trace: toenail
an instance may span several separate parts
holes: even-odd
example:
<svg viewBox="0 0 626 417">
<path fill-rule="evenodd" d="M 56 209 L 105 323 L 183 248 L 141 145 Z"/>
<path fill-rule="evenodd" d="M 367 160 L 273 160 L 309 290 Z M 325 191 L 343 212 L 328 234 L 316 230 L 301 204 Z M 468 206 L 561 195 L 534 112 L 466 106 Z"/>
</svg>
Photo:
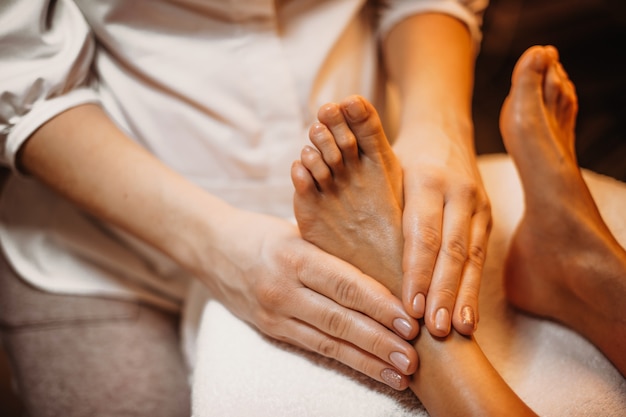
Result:
<svg viewBox="0 0 626 417">
<path fill-rule="evenodd" d="M 346 111 L 349 118 L 354 121 L 358 120 L 363 119 L 364 114 L 366 114 L 366 109 L 362 101 L 358 99 L 356 99 L 349 102 L 346 107 Z"/>
</svg>

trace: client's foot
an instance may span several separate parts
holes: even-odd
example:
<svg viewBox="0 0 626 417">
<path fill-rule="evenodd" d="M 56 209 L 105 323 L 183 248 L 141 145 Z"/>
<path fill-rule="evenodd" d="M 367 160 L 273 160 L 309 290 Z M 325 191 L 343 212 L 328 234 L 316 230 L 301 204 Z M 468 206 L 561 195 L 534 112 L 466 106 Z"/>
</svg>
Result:
<svg viewBox="0 0 626 417">
<path fill-rule="evenodd" d="M 292 179 L 295 187 L 294 208 L 300 231 L 306 240 L 356 266 L 385 285 L 398 297 L 401 293 L 403 241 L 401 223 L 403 205 L 402 186 L 402 170 L 388 142 L 377 114 L 372 105 L 360 97 L 352 96 L 340 104 L 329 104 L 321 108 L 318 115 L 320 122 L 312 126 L 309 137 L 317 149 L 308 146 L 303 149 L 300 161 L 296 161 L 292 167 Z"/>
<path fill-rule="evenodd" d="M 403 245 L 401 222 L 402 212 L 401 169 L 386 139 L 375 111 L 371 105 L 358 97 L 352 97 L 340 106 L 332 104 L 324 107 L 318 115 L 320 122 L 311 129 L 311 139 L 317 149 L 304 148 L 300 161 L 295 162 L 292 168 L 292 177 L 296 190 L 294 199 L 295 213 L 303 237 L 330 253 L 351 263 L 389 287 L 395 295 L 400 296 L 402 276 L 401 268 Z M 432 415 L 465 415 L 469 408 L 482 415 L 500 415 L 514 401 L 521 404 L 510 389 L 503 394 L 505 384 L 489 363 L 473 338 L 452 331 L 445 339 L 434 338 L 429 332 L 421 332 L 414 345 L 420 356 L 420 366 L 411 379 L 410 387 Z M 475 384 L 477 377 L 482 383 Z"/>
<path fill-rule="evenodd" d="M 558 60 L 558 53 L 553 47 L 532 47 L 520 58 L 513 73 L 511 91 L 502 108 L 500 126 L 505 144 L 519 171 L 525 195 L 525 213 L 513 239 L 506 263 L 505 273 L 507 297 L 513 305 L 534 314 L 555 319 L 577 330 L 598 346 L 626 376 L 626 301 L 626 254 L 605 225 L 583 179 L 575 157 L 574 142 L 574 131 L 577 103 L 574 87 Z"/>
</svg>

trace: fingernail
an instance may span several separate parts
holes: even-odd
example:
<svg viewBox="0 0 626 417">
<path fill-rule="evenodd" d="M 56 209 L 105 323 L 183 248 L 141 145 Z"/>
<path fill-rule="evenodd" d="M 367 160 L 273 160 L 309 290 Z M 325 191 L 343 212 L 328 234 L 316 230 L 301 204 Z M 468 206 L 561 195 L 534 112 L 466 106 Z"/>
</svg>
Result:
<svg viewBox="0 0 626 417">
<path fill-rule="evenodd" d="M 444 332 L 447 334 L 450 329 L 450 316 L 448 310 L 445 308 L 440 308 L 436 314 L 435 321 L 435 325 L 436 329 Z"/>
<path fill-rule="evenodd" d="M 396 318 L 393 322 L 393 326 L 396 331 L 405 338 L 408 339 L 411 335 L 412 328 L 408 321 L 402 318 Z"/>
<path fill-rule="evenodd" d="M 381 373 L 381 377 L 384 382 L 391 387 L 397 390 L 401 390 L 402 386 L 401 384 L 402 376 L 392 369 L 386 367 Z"/>
<path fill-rule="evenodd" d="M 464 325 L 468 325 L 472 327 L 473 329 L 475 326 L 475 319 L 474 310 L 469 306 L 464 306 L 461 310 L 461 316 L 462 322 Z"/>
<path fill-rule="evenodd" d="M 425 309 L 425 298 L 424 294 L 420 293 L 419 293 L 414 297 L 413 302 L 413 311 L 416 317 L 419 318 L 423 317 Z"/>
<path fill-rule="evenodd" d="M 400 352 L 392 352 L 389 357 L 391 362 L 400 370 L 404 372 L 404 373 L 408 373 L 410 364 L 410 361 L 408 357 L 404 354 Z"/>
</svg>

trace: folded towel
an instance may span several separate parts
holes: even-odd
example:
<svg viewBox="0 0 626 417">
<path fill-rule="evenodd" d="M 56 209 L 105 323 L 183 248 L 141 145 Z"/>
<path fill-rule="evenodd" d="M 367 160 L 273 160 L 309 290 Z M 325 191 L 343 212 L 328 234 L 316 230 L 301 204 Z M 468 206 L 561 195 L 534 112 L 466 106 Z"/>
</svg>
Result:
<svg viewBox="0 0 626 417">
<path fill-rule="evenodd" d="M 271 340 L 236 318 L 199 288 L 195 288 L 189 303 L 184 324 L 188 352 L 193 369 L 193 413 L 195 417 L 224 416 L 333 416 L 427 416 L 425 409 L 410 391 L 397 392 L 334 361 Z M 509 158 L 503 155 L 480 157 L 479 165 L 492 202 L 494 223 L 481 290 L 481 321 L 476 337 L 486 355 L 508 383 L 541 416 L 626 416 L 626 381 L 596 348 L 576 333 L 555 323 L 527 316 L 510 308 L 505 301 L 502 284 L 503 262 L 511 236 L 523 210 L 523 198 L 516 172 Z M 626 245 L 626 184 L 586 171 L 585 178 L 607 223 L 622 245 Z"/>
</svg>

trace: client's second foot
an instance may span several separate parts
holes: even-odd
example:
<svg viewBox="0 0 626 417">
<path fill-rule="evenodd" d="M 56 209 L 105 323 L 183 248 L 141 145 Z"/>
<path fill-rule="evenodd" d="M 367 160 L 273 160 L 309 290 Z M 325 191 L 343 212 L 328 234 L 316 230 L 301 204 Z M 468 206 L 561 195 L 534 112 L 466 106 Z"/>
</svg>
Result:
<svg viewBox="0 0 626 417">
<path fill-rule="evenodd" d="M 518 169 L 525 194 L 525 214 L 513 238 L 506 264 L 505 277 L 508 300 L 514 305 L 533 314 L 550 318 L 562 322 L 587 337 L 613 361 L 622 373 L 626 375 L 626 271 L 626 253 L 617 242 L 602 219 L 577 165 L 574 147 L 574 130 L 577 102 L 573 85 L 559 62 L 556 49 L 549 47 L 534 47 L 527 50 L 517 63 L 513 74 L 511 91 L 502 109 L 500 123 L 504 142 Z"/>
</svg>

